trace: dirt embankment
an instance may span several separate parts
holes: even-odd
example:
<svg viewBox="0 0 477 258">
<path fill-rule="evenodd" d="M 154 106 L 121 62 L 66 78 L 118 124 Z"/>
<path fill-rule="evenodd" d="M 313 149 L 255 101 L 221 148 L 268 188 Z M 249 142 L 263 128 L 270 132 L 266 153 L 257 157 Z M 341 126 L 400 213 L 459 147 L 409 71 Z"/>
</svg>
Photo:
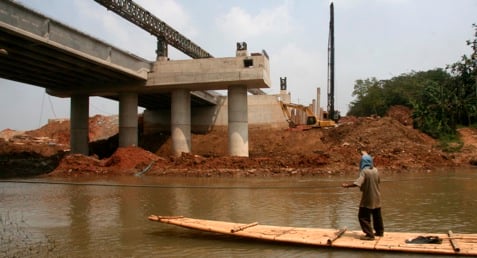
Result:
<svg viewBox="0 0 477 258">
<path fill-rule="evenodd" d="M 90 139 L 97 139 L 89 146 L 94 152 L 92 156 L 77 155 L 66 155 L 69 141 L 69 122 L 52 122 L 40 129 L 11 137 L 12 132 L 5 130 L 0 133 L 0 137 L 9 134 L 10 138 L 0 142 L 0 166 L 8 163 L 10 158 L 19 153 L 35 154 L 44 157 L 56 157 L 48 168 L 51 176 L 67 176 L 129 174 L 146 173 L 150 175 L 213 176 L 259 176 L 282 175 L 306 175 L 353 172 L 357 170 L 360 155 L 358 150 L 366 150 L 374 156 L 376 166 L 385 171 L 431 170 L 435 168 L 450 166 L 469 166 L 477 156 L 477 143 L 470 140 L 477 138 L 477 130 L 468 128 L 463 131 L 463 139 L 466 143 L 459 153 L 447 154 L 437 148 L 435 140 L 412 128 L 408 110 L 397 107 L 385 118 L 360 118 L 348 117 L 341 120 L 338 127 L 325 129 L 295 130 L 263 128 L 249 128 L 249 158 L 227 156 L 227 131 L 219 128 L 206 135 L 192 135 L 192 153 L 176 157 L 171 155 L 172 146 L 170 137 L 164 134 L 140 136 L 140 147 L 117 148 L 117 117 L 107 117 L 97 116 L 90 119 Z M 24 164 L 23 169 L 33 162 Z"/>
</svg>

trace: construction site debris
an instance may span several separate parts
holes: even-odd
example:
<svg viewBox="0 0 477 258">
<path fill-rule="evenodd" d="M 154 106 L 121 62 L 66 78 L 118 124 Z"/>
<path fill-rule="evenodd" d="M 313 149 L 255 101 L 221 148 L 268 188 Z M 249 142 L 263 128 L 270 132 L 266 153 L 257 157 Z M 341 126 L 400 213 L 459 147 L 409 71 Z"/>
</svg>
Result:
<svg viewBox="0 0 477 258">
<path fill-rule="evenodd" d="M 407 119 L 396 119 L 394 114 L 407 112 L 402 107 L 389 113 L 387 117 L 368 117 L 364 118 L 346 117 L 341 119 L 338 127 L 291 131 L 285 128 L 249 128 L 249 157 L 231 157 L 227 155 L 228 149 L 227 130 L 217 128 L 205 135 L 192 134 L 192 153 L 184 153 L 179 157 L 172 156 L 172 143 L 168 134 L 140 136 L 140 147 L 117 148 L 117 117 L 97 116 L 90 118 L 90 135 L 95 141 L 92 156 L 86 156 L 77 154 L 67 155 L 69 147 L 69 123 L 65 121 L 52 121 L 37 130 L 18 133 L 8 129 L 0 131 L 0 177 L 12 176 L 11 170 L 16 176 L 42 174 L 54 170 L 48 175 L 55 176 L 113 175 L 132 175 L 148 169 L 147 175 L 202 176 L 246 176 L 309 175 L 357 172 L 360 150 L 366 150 L 374 156 L 376 166 L 385 172 L 400 172 L 420 170 L 426 171 L 442 167 L 469 166 L 477 161 L 477 130 L 472 128 L 460 129 L 464 146 L 460 152 L 446 153 L 439 149 L 435 140 L 410 126 Z M 37 167 L 46 160 L 51 160 L 46 171 Z M 96 154 L 103 149 L 111 150 L 108 155 Z M 8 170 L 13 165 L 20 169 Z M 37 168 L 31 163 L 36 159 Z M 30 171 L 22 174 L 21 169 Z"/>
</svg>

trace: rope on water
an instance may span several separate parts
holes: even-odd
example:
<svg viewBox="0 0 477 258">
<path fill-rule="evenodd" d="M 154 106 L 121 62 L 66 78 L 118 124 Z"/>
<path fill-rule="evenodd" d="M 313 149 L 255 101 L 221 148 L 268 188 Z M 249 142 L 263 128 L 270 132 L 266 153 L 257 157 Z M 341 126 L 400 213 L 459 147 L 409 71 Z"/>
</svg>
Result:
<svg viewBox="0 0 477 258">
<path fill-rule="evenodd" d="M 37 184 L 64 185 L 90 186 L 111 187 L 125 187 L 148 188 L 173 188 L 180 189 L 178 188 L 191 189 L 253 189 L 257 190 L 266 189 L 303 189 L 312 188 L 316 189 L 333 188 L 341 188 L 341 186 L 309 186 L 311 185 L 303 186 L 223 186 L 217 185 L 213 186 L 205 185 L 169 185 L 135 184 L 107 183 L 80 182 L 54 181 L 30 180 L 22 180 L 19 179 L 15 180 L 0 180 L 0 183 Z"/>
</svg>

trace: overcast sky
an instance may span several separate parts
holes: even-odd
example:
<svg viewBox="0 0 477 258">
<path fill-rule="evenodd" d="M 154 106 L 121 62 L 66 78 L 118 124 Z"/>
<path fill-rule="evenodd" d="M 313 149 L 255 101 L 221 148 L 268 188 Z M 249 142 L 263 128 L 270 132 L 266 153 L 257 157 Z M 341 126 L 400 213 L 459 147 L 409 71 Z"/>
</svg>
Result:
<svg viewBox="0 0 477 258">
<path fill-rule="evenodd" d="M 316 97 L 316 88 L 321 86 L 321 106 L 326 108 L 328 36 L 329 26 L 329 0 L 323 0 L 172 0 L 135 0 L 142 6 L 189 38 L 216 57 L 226 57 L 235 56 L 236 42 L 247 41 L 249 52 L 259 52 L 264 48 L 270 57 L 272 88 L 264 90 L 271 95 L 279 92 L 279 77 L 287 77 L 293 103 L 308 104 Z M 370 78 L 386 79 L 405 73 L 444 67 L 459 60 L 461 56 L 472 52 L 464 41 L 473 38 L 472 23 L 477 23 L 477 0 L 335 0 L 335 108 L 345 113 L 352 98 L 351 94 L 356 80 Z M 113 45 L 149 60 L 155 60 L 156 38 L 91 0 L 18 0 L 24 5 L 50 17 Z M 48 96 L 43 88 L 0 79 L 0 130 L 7 128 L 22 130 L 35 129 L 45 124 L 49 118 L 69 118 L 69 100 Z M 94 96 L 90 101 L 90 115 L 101 114 L 118 114 L 118 103 Z M 182 53 L 169 49 L 170 59 L 186 59 Z"/>
</svg>

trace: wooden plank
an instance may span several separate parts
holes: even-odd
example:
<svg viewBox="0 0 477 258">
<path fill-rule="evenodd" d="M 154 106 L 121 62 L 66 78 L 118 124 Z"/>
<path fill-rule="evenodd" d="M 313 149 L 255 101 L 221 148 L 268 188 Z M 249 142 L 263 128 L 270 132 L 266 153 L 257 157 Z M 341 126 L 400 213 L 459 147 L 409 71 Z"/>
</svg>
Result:
<svg viewBox="0 0 477 258">
<path fill-rule="evenodd" d="M 179 216 L 162 216 L 150 215 L 150 220 L 198 230 L 261 240 L 265 240 L 289 243 L 301 244 L 339 248 L 370 250 L 392 252 L 424 253 L 429 254 L 444 254 L 477 256 L 477 234 L 451 234 L 392 232 L 386 232 L 384 236 L 371 241 L 361 240 L 360 238 L 364 234 L 360 231 L 350 231 L 345 228 L 337 232 L 335 229 L 310 228 L 296 227 L 285 227 L 266 225 L 260 225 L 256 222 L 248 224 L 209 220 L 196 219 Z M 435 236 L 450 241 L 444 241 L 440 244 L 414 244 L 406 243 L 406 239 L 413 239 L 419 236 Z M 458 251 L 456 251 L 454 244 L 456 239 L 459 239 Z"/>
</svg>

